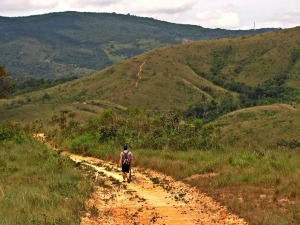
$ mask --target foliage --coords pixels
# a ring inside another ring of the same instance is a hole
[[[293,88],[284,86],[287,76],[283,74],[271,79],[266,80],[264,83],[256,87],[251,87],[247,86],[242,83],[237,83],[233,81],[228,81],[225,77],[219,76],[220,80],[219,83],[223,87],[236,92],[240,93],[240,98],[239,102],[236,101],[231,97],[228,98],[219,103],[212,101],[208,103],[204,102],[195,103],[188,108],[186,112],[187,116],[196,118],[212,120],[220,116],[225,114],[236,110],[240,108],[245,108],[254,106],[272,104],[272,103],[281,102],[289,103],[295,102],[299,103],[299,91]]]
[[[205,149],[219,146],[215,142],[215,138],[216,126],[203,124],[201,120],[188,119],[178,113],[173,111],[165,112],[150,112],[136,108],[131,108],[119,115],[111,110],[105,110],[96,118],[91,118],[83,124],[71,129],[67,126],[61,126],[61,130],[64,136],[62,143],[70,150],[76,153],[89,154],[94,151],[100,145],[121,145],[128,142],[132,148],[145,149],[154,149],[158,150],[165,149],[169,149],[173,151],[193,149]],[[63,123],[68,124],[68,118],[64,117],[66,119]]]
[[[66,133],[67,132],[71,131],[72,128],[76,127],[77,124],[72,120],[70,121],[68,121],[68,117],[69,118],[73,119],[75,116],[76,115],[69,110],[61,110],[60,112],[60,116],[53,116],[52,119],[52,123],[57,124],[58,124],[62,132]]]
[[[75,137],[72,141],[71,147],[71,151],[75,153],[84,155],[88,155],[88,150],[94,147],[93,140],[93,136],[90,134],[86,134],[79,136]]]
[[[0,65],[0,98],[2,98],[7,97],[9,92],[11,88],[11,84],[7,82],[6,78],[10,75],[9,74],[5,68],[3,67],[5,66]]]
[[[43,78],[25,77],[23,77],[19,76],[10,81],[12,87],[10,91],[10,95],[14,96],[24,94],[31,92],[48,88],[73,80],[77,79],[77,77],[65,78],[61,78],[53,80]]]
[[[277,103],[299,104],[299,83],[299,43],[297,38],[299,34],[299,28],[293,28],[279,31],[243,37],[193,42],[164,48],[131,58],[111,67],[91,74],[47,89],[25,94],[0,102],[0,118],[3,119],[32,117],[35,113],[34,119],[47,119],[55,114],[54,109],[58,111],[67,108],[71,110],[81,118],[86,119],[105,109],[123,110],[129,107],[138,106],[144,109],[150,109],[168,110],[172,109],[185,111],[188,116],[210,121],[222,115],[242,108]],[[137,75],[141,65],[143,65],[141,73],[142,79],[137,84]],[[115,42],[114,49],[118,46]],[[147,140],[152,141],[150,136]]]
[[[0,125],[0,142],[9,141],[13,140],[19,143],[21,143],[25,138],[24,132],[22,130],[20,126],[20,124],[12,122],[1,122]]]
[[[52,152],[45,146],[33,140],[30,136],[29,128],[24,128],[19,124],[4,122],[0,122],[0,135],[1,133],[0,148],[0,210],[1,224],[78,224],[85,210],[84,207],[85,201],[92,189],[90,182],[75,168],[72,162],[68,159]]]
[[[281,139],[282,140],[280,140],[276,143],[278,147],[279,146],[286,147],[290,149],[300,148],[300,141],[293,139],[294,140],[289,140],[289,141]]]
[[[123,113],[117,113],[111,110],[105,110],[95,118],[91,118],[71,132],[64,134],[64,139],[71,137],[70,141],[76,146],[88,146],[83,153],[116,161],[119,152],[123,143],[129,143],[129,148],[134,152],[135,166],[154,169],[177,179],[182,179],[204,191],[225,205],[231,210],[246,218],[248,222],[256,224],[265,224],[266,217],[269,224],[292,224],[297,220],[299,200],[299,152],[298,140],[286,141],[282,139],[272,146],[266,146],[256,143],[242,148],[232,147],[227,147],[222,140],[224,133],[220,133],[221,123],[238,128],[236,132],[243,132],[240,123],[246,124],[255,121],[263,127],[262,120],[273,127],[273,132],[277,132],[273,125],[279,121],[283,123],[285,112],[289,116],[287,120],[290,129],[296,130],[289,125],[295,122],[293,118],[297,116],[296,110],[291,106],[278,105],[277,108],[273,106],[257,107],[228,114],[227,120],[223,119],[220,123],[208,123],[201,119],[190,119],[175,111],[149,111],[136,108],[130,108]],[[243,143],[245,139],[238,139],[236,144]],[[107,132],[112,125],[114,132]],[[282,205],[282,199],[286,199],[286,205]],[[153,183],[160,183],[154,177]],[[257,130],[262,129],[253,123]],[[251,129],[247,128],[246,132],[251,133]],[[259,135],[269,132],[261,131]],[[286,127],[280,126],[284,131]],[[286,211],[281,211],[283,206]],[[252,143],[254,138],[250,138]]]

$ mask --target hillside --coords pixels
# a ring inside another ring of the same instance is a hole
[[[75,76],[79,77],[94,71],[104,68],[122,60],[154,49],[172,44],[176,44],[191,40],[211,39],[214,38],[239,36],[269,31],[275,29],[245,30],[234,30],[212,29],[204,28],[199,26],[175,24],[161,21],[150,18],[145,18],[129,15],[125,15],[113,13],[94,13],[62,12],[33,16],[12,18],[4,17],[0,17],[0,31],[2,35],[0,37],[0,64],[4,66],[16,78],[27,76],[38,78],[51,79],[55,79]]]
[[[1,119],[12,118],[33,118],[45,118],[43,114],[52,115],[63,109],[74,111],[83,117],[96,114],[104,108],[116,108],[121,110],[131,106],[138,106],[142,108],[166,110],[172,109],[181,110],[189,110],[189,114],[201,118],[217,112],[223,114],[239,108],[274,103],[299,103],[300,46],[299,38],[300,28],[285,30],[245,37],[240,37],[200,41],[166,47],[131,58],[106,69],[98,71],[78,79],[47,89],[31,93],[7,100],[1,100]]]
[[[299,145],[300,129],[299,131],[300,123],[300,107],[283,104],[273,104],[275,105],[259,106],[239,110],[225,115],[214,122],[215,125],[220,128],[220,132],[223,134],[218,142],[225,146],[236,146],[253,149],[253,151],[257,151],[258,154],[263,152],[264,148],[268,148],[276,146],[282,146],[292,148],[296,148],[295,144]]]
[[[61,175],[46,169],[53,163],[55,171],[64,171],[61,157],[68,151],[77,168],[89,166],[97,170],[89,174],[95,182],[95,191],[91,196],[84,220],[89,224],[93,220],[100,224],[103,220],[117,224],[123,223],[117,219],[130,215],[127,223],[168,223],[168,219],[177,215],[185,221],[207,223],[232,223],[236,221],[222,213],[219,218],[219,206],[210,211],[211,202],[191,196],[189,190],[195,193],[206,193],[230,211],[230,215],[237,214],[250,224],[273,225],[300,224],[300,157],[299,153],[300,141],[300,82],[300,27],[248,36],[196,41],[169,46],[135,56],[93,73],[49,88],[0,100],[0,142],[4,150],[4,160],[0,164],[5,179],[15,181],[18,174],[25,173],[26,169],[20,170],[20,152],[29,149],[22,163],[37,167],[36,159],[43,158],[44,168],[38,172],[49,171],[48,176]],[[117,180],[121,178],[115,167],[124,143],[128,143],[134,154],[133,179],[127,186]],[[65,194],[81,186],[73,179],[56,180],[51,177],[50,181],[60,182],[52,184],[39,179],[40,184],[46,184],[42,190],[57,190],[64,195],[65,203],[76,199]],[[40,147],[30,138],[24,139],[17,137],[38,133],[45,144],[53,147],[56,152],[48,156],[48,150]],[[1,185],[0,194],[4,200],[18,199],[21,194],[10,191],[15,189]],[[32,199],[31,189],[22,198],[22,204],[27,197],[35,208],[40,202],[48,204],[44,194]],[[55,218],[56,214],[48,210],[43,213],[38,210],[35,222]],[[190,185],[188,189],[173,187],[176,182],[167,180],[167,175]],[[121,202],[128,198],[132,201],[133,210],[129,215]],[[4,221],[16,220],[7,211],[21,207],[5,207]],[[114,187],[125,190],[122,200],[114,192]],[[55,213],[67,219],[71,217],[56,207]],[[36,180],[39,175],[30,169],[30,178]],[[23,180],[18,187],[30,184],[30,179]],[[24,215],[32,216],[31,211],[20,209]],[[155,173],[148,173],[149,169],[163,173],[162,177]],[[110,165],[102,163],[99,158],[111,161]],[[83,196],[80,192],[72,191],[78,198]],[[74,208],[70,211],[79,216],[79,211]],[[179,206],[183,199],[188,208]],[[155,190],[155,195],[149,195],[148,190]],[[161,196],[157,202],[157,187]],[[170,211],[166,211],[166,206],[173,206]],[[11,137],[15,138],[13,143],[8,142]]]

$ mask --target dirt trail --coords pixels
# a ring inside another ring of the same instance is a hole
[[[143,67],[146,62],[145,60],[140,66],[139,69],[138,75],[138,79],[136,83],[135,82],[135,86],[137,86],[139,81],[142,79],[141,72],[142,74]]]
[[[171,178],[150,170],[133,169],[132,179],[132,183],[123,183],[120,171],[115,164],[109,163],[95,158],[63,153],[68,155],[74,161],[83,166],[92,167],[95,171],[94,176],[98,184],[93,194],[87,203],[89,209],[87,214],[82,218],[81,225],[94,225],[98,224],[109,225],[132,225],[146,225],[151,224],[168,225],[211,224],[247,224],[244,220],[228,212],[225,207],[221,206],[209,197],[190,187],[180,182],[175,181]]]
[[[60,154],[67,156],[81,166],[90,168],[86,171],[92,171],[96,185],[95,190],[90,199],[86,203],[89,210],[81,220],[81,225],[148,225],[152,224],[165,225],[208,225],[212,224],[225,225],[247,225],[246,221],[233,214],[229,213],[224,206],[222,206],[209,197],[195,189],[181,182],[175,181],[170,177],[164,175],[150,170],[144,170],[136,168],[132,170],[132,183],[123,183],[120,169],[115,164],[91,157],[86,157],[65,152],[60,152]],[[53,148],[46,140],[45,134],[35,134],[34,138]]]

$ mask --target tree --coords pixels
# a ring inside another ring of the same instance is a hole
[[[9,84],[9,83],[5,81],[5,78],[9,76],[9,75],[8,71],[3,67],[5,66],[0,65],[0,98],[5,98],[8,94],[8,93],[11,88],[11,84]]]

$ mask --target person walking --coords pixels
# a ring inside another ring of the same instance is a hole
[[[126,143],[123,147],[123,151],[120,153],[119,166],[122,170],[123,182],[130,182],[131,179],[130,168],[132,164],[132,154],[128,149],[128,147]],[[129,173],[129,178],[128,176]]]

